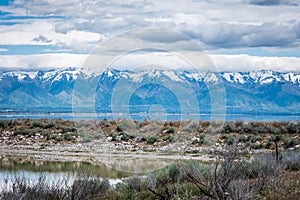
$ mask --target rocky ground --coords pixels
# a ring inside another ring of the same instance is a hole
[[[245,121],[227,122],[185,121],[181,122],[177,121],[170,121],[166,122],[158,121],[139,121],[121,120],[111,121],[107,120],[93,121],[74,121],[55,119],[18,119],[16,120],[0,120],[0,142],[2,154],[7,153],[32,154],[36,156],[57,155],[64,158],[53,158],[56,159],[65,159],[66,156],[77,157],[81,156],[85,158],[93,156],[118,154],[121,156],[148,155],[165,156],[176,158],[180,155],[180,158],[190,157],[208,160],[218,153],[225,151],[229,146],[234,146],[238,147],[239,151],[246,156],[256,153],[275,150],[275,140],[281,151],[291,150],[299,148],[300,122],[249,122]]]

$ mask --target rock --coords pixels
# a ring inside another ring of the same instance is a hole
[[[116,136],[116,141],[121,141],[122,137],[123,136]]]
[[[145,142],[147,140],[145,138],[141,137],[137,137],[133,140],[138,143]]]
[[[106,140],[110,142],[110,140],[111,142],[113,138],[111,137],[107,137]]]
[[[194,136],[192,139],[192,142],[195,143],[200,141],[200,139],[199,138]]]

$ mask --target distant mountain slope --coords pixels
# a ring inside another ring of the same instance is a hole
[[[114,111],[121,112],[146,112],[150,109],[152,105],[160,104],[168,113],[178,113],[184,110],[190,112],[194,112],[195,104],[199,104],[200,111],[204,113],[210,113],[213,106],[226,107],[227,113],[281,113],[283,114],[300,113],[300,74],[289,72],[282,73],[269,70],[265,70],[249,72],[200,72],[177,71],[169,70],[147,70],[135,72],[126,70],[107,70],[101,73],[88,75],[76,68],[68,68],[43,71],[2,71],[0,75],[0,109],[3,111],[7,110],[28,111],[71,111],[75,108],[78,111],[90,111],[95,110],[99,112],[110,112]],[[212,103],[212,96],[215,85],[220,89],[225,88],[226,101],[225,104],[221,101],[214,105]]]

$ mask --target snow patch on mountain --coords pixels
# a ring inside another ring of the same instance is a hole
[[[72,68],[60,69],[44,71],[9,71],[3,72],[0,76],[0,81],[8,78],[15,79],[21,82],[28,80],[40,80],[44,83],[47,82],[65,81],[69,82],[74,81],[81,75],[82,78],[96,78],[101,76],[106,77],[112,80],[118,80],[121,78],[130,80],[133,82],[141,82],[145,80],[149,80],[159,78],[168,78],[172,81],[178,82],[191,81],[211,83],[218,82],[221,77],[223,81],[235,84],[270,84],[274,82],[289,82],[295,84],[300,84],[300,74],[292,72],[287,72],[283,73],[277,72],[270,70],[266,70],[246,72],[194,72],[184,71],[164,70],[150,69],[152,70],[131,71],[127,70],[121,71],[120,70],[108,69],[99,74],[92,74],[88,75],[84,73],[81,69]]]
[[[224,73],[223,76],[228,82],[235,83],[245,84],[246,82],[243,75],[239,73]]]
[[[174,73],[176,72],[168,70],[166,71],[161,72],[168,77],[173,81],[179,82],[183,82],[183,80],[176,74]]]

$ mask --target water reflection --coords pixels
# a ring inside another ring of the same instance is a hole
[[[111,156],[113,157],[97,157],[97,158],[101,163],[105,163],[107,166],[117,170],[120,171],[131,173],[136,173],[140,174],[154,171],[162,168],[165,167],[173,162],[174,161],[170,159],[158,158],[151,158],[125,157],[115,156],[117,157]]]
[[[173,162],[169,159],[158,159],[131,157],[110,156],[104,157],[98,157],[97,162],[89,163],[91,162],[64,162],[40,160],[34,159],[29,156],[24,156],[2,155],[0,158],[0,189],[4,187],[9,187],[16,178],[28,180],[28,183],[33,185],[37,183],[42,176],[49,185],[59,182],[57,181],[63,182],[65,186],[71,186],[75,180],[81,177],[95,177],[99,179],[106,178],[112,186],[122,181],[122,178],[130,177],[137,174],[142,175],[155,169],[159,169]],[[101,163],[102,161],[105,165]]]
[[[77,175],[83,174],[96,176],[106,178],[111,178],[115,179],[120,178],[131,176],[132,174],[128,172],[120,171],[109,167],[101,163],[77,162],[62,162],[39,160],[33,160],[32,157],[3,155],[0,158],[0,171],[17,172],[30,172],[43,173],[47,172],[52,173],[65,173]]]

